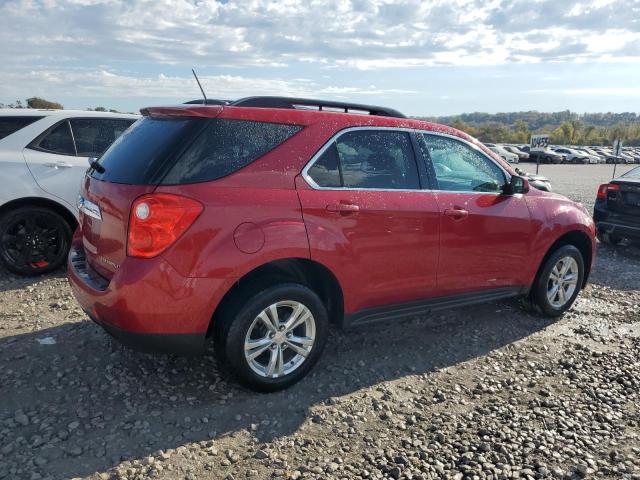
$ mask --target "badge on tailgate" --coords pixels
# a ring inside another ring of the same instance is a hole
[[[86,199],[80,195],[77,200],[77,207],[80,212],[82,212],[90,217],[100,220],[102,220],[100,208],[97,204]]]

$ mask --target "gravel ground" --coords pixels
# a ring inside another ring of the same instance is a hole
[[[627,478],[640,480],[640,249],[634,246],[600,247],[592,281],[568,314],[554,322],[523,313],[515,302],[498,302],[351,332],[333,331],[322,360],[306,380],[284,392],[262,396],[242,389],[218,371],[211,354],[196,359],[139,354],[116,345],[76,307],[63,272],[36,279],[20,279],[0,270],[0,479],[110,478],[127,479],[237,479],[254,478],[379,479]],[[612,166],[543,166],[540,171],[552,179],[555,189],[591,206],[597,185],[610,178]]]

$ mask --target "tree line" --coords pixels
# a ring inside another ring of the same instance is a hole
[[[589,113],[579,114],[568,110],[559,112],[539,112],[535,111],[498,113],[494,114],[478,112],[452,116],[430,117],[418,117],[418,118],[452,126],[469,134],[484,142],[527,144],[532,134],[549,134],[552,144],[573,145],[611,145],[614,139],[620,138],[628,145],[640,145],[640,115],[633,112],[613,113]],[[63,109],[63,104],[38,97],[30,97],[23,102],[19,100],[7,105],[0,103],[1,108]],[[120,113],[116,110],[99,106],[86,110]]]
[[[60,103],[54,101],[50,101],[39,97],[32,97],[27,99],[23,102],[22,100],[16,100],[15,102],[8,104],[0,103],[0,108],[11,108],[20,109],[24,108],[39,109],[51,109],[55,110],[60,109],[64,109],[64,106]],[[114,109],[108,109],[101,106],[93,108],[87,108],[87,111],[122,113]]]
[[[611,145],[616,138],[622,139],[626,145],[640,145],[640,115],[632,112],[616,113],[592,113],[578,114],[569,110],[560,112],[515,112],[491,114],[478,112],[453,116],[435,117],[422,117],[420,118],[452,126],[469,134],[484,142],[527,144],[532,134],[548,134],[552,144],[571,145]]]

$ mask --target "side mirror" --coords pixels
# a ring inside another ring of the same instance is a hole
[[[529,192],[529,183],[527,179],[521,176],[514,175],[511,178],[510,182],[505,184],[503,187],[503,193],[507,195],[522,194]]]

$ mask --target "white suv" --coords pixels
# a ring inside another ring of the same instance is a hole
[[[20,109],[0,109],[0,261],[8,269],[15,273],[29,275],[44,273],[56,269],[65,261],[72,233],[76,226],[78,213],[76,202],[81,181],[88,166],[89,158],[100,156],[139,116],[133,115],[85,111]]]

